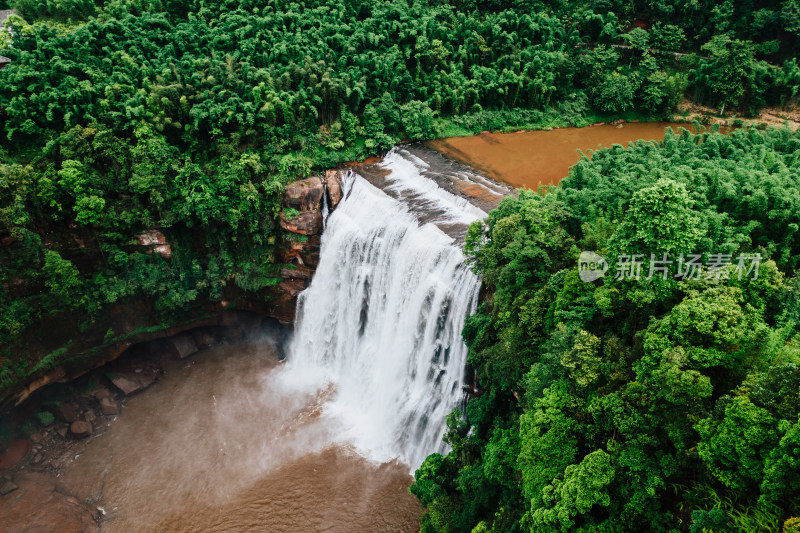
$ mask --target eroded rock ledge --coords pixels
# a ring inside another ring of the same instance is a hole
[[[290,265],[279,272],[284,281],[279,283],[272,297],[274,305],[270,314],[285,324],[294,323],[297,296],[309,285],[319,261],[321,238],[324,224],[322,211],[325,201],[331,211],[337,207],[342,198],[341,170],[327,170],[323,176],[310,177],[286,186],[283,199],[284,211],[281,216],[280,225],[287,232],[278,261]]]
[[[294,322],[297,296],[309,285],[318,264],[323,223],[323,207],[326,203],[330,210],[335,209],[342,197],[341,170],[328,170],[321,176],[310,177],[290,184],[286,187],[283,197],[284,210],[279,221],[284,230],[276,259],[285,265],[279,272],[282,282],[256,293],[247,293],[230,283],[223,294],[223,300],[215,302],[199,302],[186,312],[184,318],[168,327],[159,327],[153,324],[150,317],[152,310],[148,302],[136,300],[110,306],[107,310],[105,324],[83,331],[76,338],[77,318],[63,314],[45,319],[40,325],[40,330],[48,333],[30,342],[28,358],[32,364],[63,344],[63,339],[74,339],[67,362],[32,376],[30,380],[5,391],[0,397],[0,411],[24,402],[37,391],[51,384],[71,381],[91,370],[115,360],[133,345],[163,337],[173,337],[185,331],[203,327],[225,327],[232,310],[249,312],[272,318],[287,326]],[[170,244],[159,230],[150,230],[137,236],[140,245],[168,259],[171,254]],[[103,344],[103,336],[110,325],[117,339],[108,344]],[[176,347],[178,351],[190,350],[188,341],[181,347]]]

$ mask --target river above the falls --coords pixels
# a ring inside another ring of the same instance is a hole
[[[691,124],[666,122],[633,122],[616,124],[605,124],[579,128],[560,128],[551,130],[523,131],[511,133],[495,133],[485,132],[474,136],[438,139],[424,143],[429,147],[441,152],[447,157],[469,165],[487,177],[518,187],[526,187],[534,190],[543,185],[555,185],[568,174],[568,168],[580,160],[580,151],[595,150],[601,147],[608,148],[615,144],[626,146],[630,142],[642,139],[660,141],[664,139],[666,127],[671,127],[677,132],[680,127],[695,131]]]

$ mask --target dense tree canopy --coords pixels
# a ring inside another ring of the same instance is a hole
[[[429,138],[446,132],[580,123],[593,111],[615,114],[631,110],[660,117],[672,112],[695,71],[675,60],[673,50],[701,51],[670,16],[646,29],[630,29],[634,11],[626,7],[502,2],[307,2],[232,0],[215,4],[198,0],[11,0],[4,5],[19,11],[7,21],[14,39],[1,31],[0,52],[12,61],[0,74],[0,237],[13,244],[0,248],[0,351],[4,358],[1,388],[28,378],[32,366],[21,355],[25,331],[46,317],[68,310],[84,310],[88,327],[108,305],[144,297],[151,299],[156,319],[166,324],[190,303],[220,299],[231,283],[249,292],[276,282],[275,246],[281,235],[276,223],[281,188],[288,180],[387,148],[399,140]],[[757,53],[748,50],[740,69],[769,72],[759,102],[788,103],[797,95],[794,62],[775,67],[782,56]],[[137,236],[152,229],[163,231],[174,252],[169,260],[136,247]],[[729,62],[720,43],[721,56],[697,71],[726,84]],[[752,89],[742,85],[738,101],[724,101],[728,109],[752,106]],[[749,73],[731,81],[750,84]],[[785,39],[781,51],[795,42]],[[731,40],[748,36],[733,32]]]
[[[561,184],[544,195],[526,191],[506,200],[484,221],[471,226],[466,251],[491,294],[463,330],[482,395],[469,401],[464,418],[450,417],[448,439],[454,449],[446,456],[432,455],[417,472],[413,491],[427,507],[422,531],[779,531],[784,521],[800,514],[797,436],[800,412],[800,331],[797,318],[800,203],[800,134],[784,129],[750,129],[721,133],[668,132],[664,142],[639,142],[598,151],[576,164]],[[592,250],[607,258],[610,268],[599,281],[580,281],[577,262],[579,250]],[[625,276],[619,266],[635,253],[642,256],[640,278]],[[697,254],[701,270],[681,277],[677,258]],[[762,256],[756,271],[748,261],[741,272],[736,258]],[[666,273],[658,270],[665,255],[675,260]]]

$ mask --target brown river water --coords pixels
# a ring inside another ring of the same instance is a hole
[[[476,136],[447,138],[431,141],[427,144],[450,158],[466,163],[488,177],[519,187],[526,187],[536,190],[541,185],[555,185],[568,174],[568,168],[580,160],[579,150],[583,151],[620,144],[626,147],[629,142],[639,140],[663,140],[666,127],[684,127],[694,132],[691,124],[660,122],[640,122],[615,125],[603,125],[580,128],[564,128],[547,131],[526,131],[511,133],[482,133]]]
[[[316,397],[297,398],[282,390],[274,376],[281,368],[274,349],[266,342],[221,346],[199,353],[189,360],[174,362],[160,381],[143,393],[130,399],[121,415],[108,431],[88,444],[86,451],[66,470],[65,482],[78,498],[103,508],[107,516],[101,527],[104,532],[227,531],[314,532],[418,532],[419,503],[407,491],[412,480],[407,466],[397,463],[373,464],[342,445],[331,446],[327,427],[317,417],[325,392]]]

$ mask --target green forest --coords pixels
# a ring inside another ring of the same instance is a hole
[[[0,317],[1,391],[16,386],[73,354],[67,345],[51,344],[39,362],[24,356],[26,333],[46,319],[69,313],[84,317],[78,329],[103,331],[99,341],[112,342],[118,334],[103,325],[104,308],[133,300],[146,300],[156,323],[169,325],[200,301],[219,301],[231,288],[254,293],[277,282],[275,248],[281,234],[276,222],[283,184],[311,172],[377,153],[397,142],[494,129],[583,125],[599,116],[668,117],[684,95],[743,117],[765,105],[790,106],[797,100],[800,7],[793,1],[763,7],[729,1],[717,4],[484,2],[294,2],[139,0],[11,0],[0,6],[18,10],[7,22],[13,39],[2,33],[0,54],[12,60],[0,73],[0,237],[13,244],[0,248]],[[135,234],[158,227],[173,247],[170,261],[136,248]],[[650,21],[647,31],[635,25],[638,16]]]
[[[0,0],[0,9],[15,9],[0,37],[0,54],[11,61],[0,72],[0,398],[79,353],[65,337],[34,357],[28,345],[47,321],[70,315],[81,318],[72,334],[95,334],[98,346],[119,337],[105,322],[109,307],[145,301],[155,328],[164,328],[237,291],[255,295],[279,282],[277,251],[286,236],[278,223],[284,185],[311,173],[377,154],[400,142],[493,130],[542,129],[613,119],[670,119],[684,99],[730,118],[752,118],[765,108],[794,110],[800,96],[800,1],[624,0],[349,0],[296,2],[280,0]],[[786,128],[741,128],[732,133],[672,131],[663,143],[644,142],[602,150],[580,160],[558,187],[545,192],[521,191],[469,230],[466,253],[475,271],[483,277],[485,299],[463,332],[481,393],[448,419],[448,455],[432,454],[417,472],[411,490],[425,508],[422,532],[659,531],[800,531],[800,357],[800,136]],[[702,254],[761,254],[758,279],[739,279],[731,269],[699,279],[614,279],[618,257],[633,254],[654,255]],[[581,250],[597,251],[611,264],[607,277],[590,283],[579,280],[576,264]],[[171,244],[171,258],[143,252],[136,236],[155,227]]]
[[[472,224],[466,252],[490,295],[466,324],[464,335],[482,393],[468,404],[465,417],[456,411],[448,420],[449,455],[431,454],[418,471],[412,491],[428,509],[422,523],[424,532],[587,531],[795,532],[800,528],[800,267],[800,135],[785,128],[760,131],[749,127],[726,135],[714,131],[697,134],[669,131],[663,143],[640,141],[626,149],[618,145],[582,159],[557,187],[542,195],[527,190],[505,199],[486,221]],[[646,279],[653,258],[677,257],[681,254],[726,255],[732,262],[682,279],[658,274]],[[578,250],[594,251],[608,259],[606,276],[592,283],[579,279]],[[614,275],[622,255],[644,254],[640,280]],[[763,258],[756,274],[737,273],[737,255],[758,254]]]

